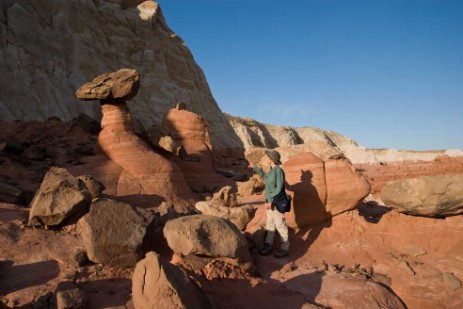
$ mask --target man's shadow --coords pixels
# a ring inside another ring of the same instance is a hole
[[[286,188],[293,193],[292,195],[293,199],[292,203],[294,219],[297,226],[302,226],[303,228],[297,231],[295,239],[303,242],[302,246],[306,252],[307,251],[320,234],[323,229],[332,226],[332,216],[330,212],[326,210],[325,204],[327,200],[327,191],[323,192],[319,192],[313,182],[313,173],[308,170],[305,171],[301,170],[300,181],[297,183],[291,185],[286,182]],[[302,240],[301,237],[307,233],[308,231],[309,233],[306,240]]]

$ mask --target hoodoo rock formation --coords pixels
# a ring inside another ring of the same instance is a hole
[[[131,114],[124,99],[136,97],[139,86],[139,75],[136,70],[128,69],[121,69],[119,71],[99,76],[92,81],[82,86],[76,93],[77,98],[84,100],[100,100],[103,115],[101,124],[102,130],[98,137],[98,144],[108,157],[123,168],[123,172],[117,190],[118,195],[147,195],[148,199],[152,199],[153,204],[159,204],[164,199],[173,203],[176,208],[183,211],[190,207],[193,207],[195,198],[184,178],[182,172],[175,164],[156,153],[153,149],[134,133],[131,124]]]
[[[181,169],[190,187],[195,192],[205,192],[210,193],[221,187],[233,184],[222,175],[215,172],[212,154],[212,146],[209,131],[207,124],[202,117],[195,113],[186,110],[186,104],[179,102],[176,108],[169,109],[162,120],[162,127],[166,129],[171,133],[170,137],[173,143],[179,151],[177,152],[176,162]]]

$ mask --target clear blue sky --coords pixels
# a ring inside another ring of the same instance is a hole
[[[387,148],[419,150],[463,148],[463,0],[415,0],[366,1],[332,0],[267,1],[251,0],[231,1],[221,0],[158,0],[169,25],[186,43],[205,74],[214,97],[222,110],[233,115],[253,118],[260,122],[297,127],[306,126],[332,130],[354,139],[361,145],[370,148]]]

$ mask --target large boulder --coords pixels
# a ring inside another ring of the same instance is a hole
[[[133,303],[135,308],[172,308],[205,309],[213,307],[207,296],[198,286],[194,281],[192,281],[182,269],[176,266],[162,260],[159,255],[154,252],[148,252],[143,260],[137,263],[134,272],[132,280],[132,295]]]
[[[135,97],[138,92],[140,85],[140,75],[135,69],[121,69],[117,71],[100,75],[96,78],[80,87],[76,92],[76,97],[82,100],[106,100],[110,101],[117,100],[127,101]]]
[[[164,228],[164,235],[167,240],[169,247],[177,254],[181,256],[186,256],[193,255],[214,258],[228,258],[237,260],[241,264],[250,264],[251,260],[247,241],[235,225],[223,219],[213,216],[197,215],[187,216],[168,221]]]
[[[143,209],[139,209],[128,204],[108,199],[99,199],[92,203],[90,208],[90,212],[79,220],[78,226],[89,259],[94,262],[121,268],[128,267],[132,267],[143,257],[144,239],[154,219],[154,214]]]
[[[360,201],[370,193],[370,187],[367,181],[357,173],[348,160],[344,159],[332,159],[324,161],[310,152],[296,155],[284,163],[282,167],[285,172],[286,178],[286,188],[288,192],[292,197],[292,208],[290,212],[286,214],[286,218],[288,226],[295,229],[299,229],[308,226],[312,226],[328,219],[335,215],[355,208]]]
[[[327,190],[324,163],[321,159],[311,153],[303,153],[292,158],[281,166],[285,172],[287,193],[292,196],[292,204],[291,211],[285,215],[289,227],[297,229],[316,224],[325,220],[333,216],[326,210],[327,194]]]
[[[306,299],[311,301],[324,308],[388,308],[403,309],[407,308],[399,297],[392,291],[383,285],[370,280],[341,276],[337,274],[325,274],[321,272],[319,273],[311,273],[298,276],[288,280],[284,283],[287,288],[298,292],[304,295]],[[317,285],[319,288],[312,288]]]
[[[328,212],[334,215],[356,208],[356,207],[370,192],[371,187],[367,180],[357,172],[355,168],[347,159],[342,158],[340,159],[332,159],[325,161],[325,171],[326,185],[328,190],[327,195],[326,208]]]
[[[458,175],[424,176],[411,179],[403,179],[385,185],[381,191],[381,198],[384,203],[400,212],[412,215],[431,217],[444,217],[463,213],[463,174]]]
[[[81,215],[85,214],[88,210],[92,197],[90,192],[83,181],[73,176],[65,169],[56,167],[52,167],[46,174],[42,182],[31,203],[31,209],[29,215],[29,224],[34,225],[39,225],[56,226],[64,224],[68,221],[77,220]]]

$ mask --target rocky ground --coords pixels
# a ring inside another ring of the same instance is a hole
[[[291,252],[287,258],[277,259],[271,255],[263,257],[256,253],[263,235],[262,226],[265,215],[261,193],[238,197],[238,205],[252,205],[256,210],[255,216],[244,230],[254,266],[246,272],[220,261],[209,263],[199,271],[183,260],[161,241],[155,249],[162,258],[183,268],[218,308],[462,308],[463,290],[460,285],[463,275],[463,216],[452,216],[440,219],[410,216],[397,212],[382,204],[379,195],[382,184],[392,177],[407,177],[412,170],[420,175],[449,174],[460,171],[461,163],[444,158],[434,162],[396,165],[356,166],[373,186],[372,194],[356,209],[344,212],[309,229],[290,230]],[[14,203],[0,202],[0,304],[9,308],[46,308],[61,301],[63,286],[70,282],[78,287],[80,297],[74,295],[74,299],[85,299],[88,308],[134,308],[133,281],[134,267],[114,267],[86,260],[81,233],[76,223],[57,228],[34,227],[28,224],[30,199],[51,166],[65,167],[76,175],[99,168],[100,179],[107,187],[110,196],[115,185],[110,162],[104,160],[95,145],[96,133],[89,122],[77,119],[73,122],[61,122],[55,118],[42,123],[2,123],[0,130],[1,149],[0,156],[0,180],[21,190],[21,198]]]

